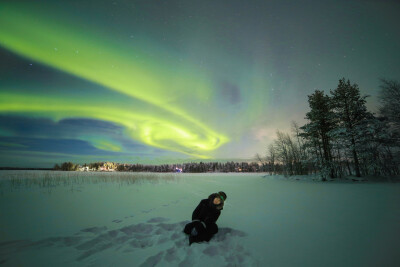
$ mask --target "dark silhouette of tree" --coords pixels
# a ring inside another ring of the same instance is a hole
[[[62,162],[61,169],[61,170],[66,171],[73,171],[77,170],[78,166],[71,162],[64,162],[63,164]]]
[[[380,111],[380,114],[388,119],[392,127],[392,129],[398,133],[400,132],[400,83],[396,81],[392,80],[381,79],[381,83],[380,88],[381,89],[379,97],[381,104],[379,111]]]
[[[313,94],[308,96],[310,110],[306,115],[307,123],[300,127],[292,121],[292,136],[277,130],[277,138],[268,146],[267,165],[269,169],[274,168],[274,174],[296,175],[314,173],[319,173],[323,181],[328,177],[334,178],[349,175],[355,172],[356,176],[376,175],[398,175],[400,171],[399,117],[400,112],[399,107],[400,87],[398,82],[383,80],[381,96],[381,117],[377,117],[366,109],[366,96],[361,96],[358,86],[343,78],[339,82],[338,87],[330,92],[332,96],[327,96],[322,91],[316,90]]]
[[[338,124],[337,127],[339,129],[337,137],[342,138],[346,143],[346,140],[351,149],[355,167],[356,176],[361,177],[358,150],[358,145],[362,145],[361,140],[362,129],[366,127],[367,120],[372,118],[372,114],[367,111],[365,99],[369,96],[360,96],[360,92],[357,84],[351,84],[349,80],[346,81],[343,77],[339,82],[338,86],[333,92],[331,89],[332,99],[332,105],[336,118]]]
[[[313,94],[308,96],[308,100],[311,110],[306,113],[306,119],[310,122],[299,128],[304,131],[302,136],[315,146],[319,155],[320,165],[324,172],[328,172],[331,178],[335,178],[334,170],[332,164],[331,141],[330,132],[335,126],[335,117],[333,113],[330,96],[325,95],[323,91],[316,90]]]

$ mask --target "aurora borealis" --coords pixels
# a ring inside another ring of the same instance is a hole
[[[74,162],[113,161],[132,163],[157,163],[196,160],[249,159],[257,153],[263,154],[267,145],[273,138],[276,129],[288,130],[292,119],[301,123],[307,108],[307,95],[316,89],[328,90],[335,87],[339,78],[346,77],[359,84],[362,92],[371,95],[370,108],[375,108],[379,81],[382,77],[396,79],[400,76],[398,48],[400,44],[397,14],[400,8],[396,1],[305,1],[300,4],[288,1],[21,1],[1,1],[0,8],[0,166],[51,166],[55,163],[69,160]]]

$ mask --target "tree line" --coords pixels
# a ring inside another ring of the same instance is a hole
[[[267,154],[265,158],[257,156],[262,165],[274,173],[288,175],[320,174],[323,180],[330,178],[339,178],[350,175],[354,175],[358,177],[369,175],[399,175],[400,151],[400,84],[396,81],[382,79],[379,98],[380,102],[379,113],[375,114],[368,111],[366,105],[367,95],[361,96],[359,86],[342,77],[335,90],[331,90],[329,95],[318,89],[312,94],[307,96],[310,110],[305,117],[307,124],[299,126],[296,122],[292,122],[292,129],[290,134],[278,130],[276,138],[267,148]]]
[[[258,172],[263,171],[261,167],[258,163],[254,162],[249,163],[247,162],[232,162],[220,163],[222,162],[195,162],[179,164],[150,165],[135,164],[126,166],[124,170],[127,171],[138,171],[161,172],[174,172],[178,169],[183,172],[194,173],[217,172]]]
[[[79,170],[79,164],[75,164],[71,162],[65,162],[60,165],[59,164],[55,164],[53,168],[54,170],[69,171],[75,171]]]
[[[89,170],[110,170],[121,171],[144,172],[175,172],[179,171],[191,173],[220,172],[258,172],[265,171],[265,168],[256,162],[235,162],[231,161],[226,163],[216,162],[194,162],[178,164],[144,165],[146,164],[132,164],[108,162],[97,162],[86,164],[86,163],[82,166],[69,162],[65,162],[60,165],[55,163],[54,170],[71,171],[77,171],[81,167],[88,167]]]

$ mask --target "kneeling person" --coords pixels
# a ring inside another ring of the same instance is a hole
[[[211,194],[207,199],[202,199],[199,204],[193,212],[192,217],[192,222],[187,224],[184,229],[184,232],[189,235],[189,246],[194,242],[210,241],[211,237],[218,232],[218,226],[215,224],[220,215],[227,197],[224,192],[220,191],[221,192]]]

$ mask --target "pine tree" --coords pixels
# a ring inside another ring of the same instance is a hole
[[[329,96],[325,95],[323,91],[316,90],[313,94],[308,96],[308,100],[311,110],[306,113],[306,119],[310,122],[299,128],[305,131],[300,135],[305,138],[308,142],[314,146],[318,154],[318,159],[321,161],[320,164],[323,169],[323,178],[325,178],[325,172],[327,172],[331,178],[335,177],[332,161],[332,157],[330,139],[330,132],[335,126],[335,120],[331,105],[331,100]]]
[[[360,96],[360,92],[357,84],[351,84],[349,80],[346,81],[343,77],[339,82],[338,86],[333,92],[331,89],[332,99],[332,106],[337,120],[339,132],[338,138],[342,138],[348,144],[351,151],[355,167],[356,176],[361,177],[359,158],[357,149],[357,145],[361,145],[362,130],[368,120],[372,114],[367,111],[365,99],[369,96]]]

